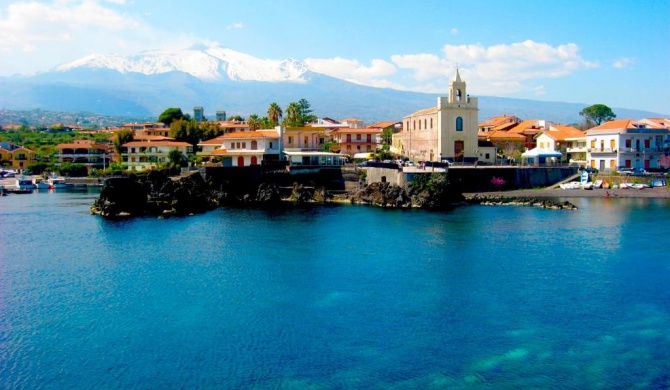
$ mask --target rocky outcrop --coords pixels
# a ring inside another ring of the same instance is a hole
[[[351,195],[350,199],[352,203],[370,204],[381,207],[404,208],[414,207],[434,210],[451,208],[455,205],[464,201],[463,195],[458,188],[450,184],[444,175],[431,175],[428,182],[421,184],[414,183],[407,188],[405,188],[385,182],[372,183]]]
[[[174,179],[159,171],[153,171],[144,177],[129,177],[111,178],[106,180],[99,197],[91,208],[92,212],[107,218],[150,215],[154,216],[187,215],[206,212],[215,208],[220,204],[220,194],[209,189],[197,172]]]
[[[521,197],[508,197],[497,195],[475,195],[467,200],[467,203],[471,204],[490,205],[503,206],[507,205],[514,206],[531,206],[559,210],[576,210],[579,208],[566,200],[562,202],[544,199]]]

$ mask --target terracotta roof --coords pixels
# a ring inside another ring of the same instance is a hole
[[[539,132],[545,130],[539,126],[537,118],[532,120],[528,120],[520,122],[514,127],[509,130],[509,132],[514,133],[535,132]]]
[[[513,116],[509,115],[504,115],[502,116],[496,116],[489,119],[479,124],[478,127],[488,127],[490,126],[494,127],[509,123],[515,123],[517,118]]]
[[[175,141],[132,141],[123,145],[124,147],[151,146],[173,146],[177,147],[182,146],[191,146],[191,144],[185,142]]]
[[[516,133],[512,133],[507,131],[493,131],[495,132],[486,133],[485,135],[481,135],[481,139],[482,138],[493,140],[515,140],[522,141],[526,139],[524,135]]]
[[[381,134],[382,130],[377,128],[358,128],[360,129],[352,128],[344,128],[339,130],[338,129],[337,134]]]
[[[568,138],[575,138],[586,137],[586,133],[582,131],[571,126],[561,125],[554,125],[551,130],[546,130],[541,132],[540,134],[545,134],[551,138],[557,141],[564,141]]]
[[[217,139],[239,139],[262,138],[278,138],[279,134],[274,130],[260,130],[256,131],[249,131],[229,133],[225,134],[221,136],[217,137]]]
[[[490,131],[507,131],[512,128],[516,126],[518,124],[515,122],[507,122],[509,123],[504,123],[491,129]]]
[[[654,130],[668,130],[662,126],[640,121],[629,119],[621,119],[605,122],[600,125],[587,130],[589,132],[595,131],[596,132],[601,131],[616,130],[633,129],[644,128]]]
[[[394,127],[395,125],[401,123],[397,121],[387,121],[385,122],[379,122],[368,126],[368,128],[378,128],[383,129],[391,127]]]
[[[670,129],[670,119],[666,118],[647,118],[640,120],[648,123],[653,124],[663,128],[667,128]]]
[[[203,141],[202,141],[197,145],[219,145],[223,142],[223,138],[220,136],[218,137]]]

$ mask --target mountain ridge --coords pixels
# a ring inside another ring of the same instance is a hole
[[[204,106],[207,115],[223,109],[230,115],[247,116],[254,113],[264,116],[270,103],[277,102],[284,108],[291,102],[304,98],[309,101],[315,114],[338,119],[356,117],[368,123],[391,120],[400,122],[403,117],[424,108],[436,106],[438,96],[445,96],[448,86],[445,84],[445,94],[422,93],[370,87],[352,83],[316,72],[306,64],[296,60],[267,60],[218,46],[210,46],[171,51],[152,50],[128,56],[107,56],[92,54],[31,76],[16,76],[0,78],[0,86],[5,92],[0,97],[0,107],[8,109],[39,109],[59,111],[86,111],[109,115],[140,117],[156,116],[167,107],[180,107],[188,113],[193,106]],[[524,119],[547,119],[557,123],[580,123],[579,111],[591,104],[543,101],[485,96],[479,96],[479,122],[498,115],[515,115]],[[612,107],[618,118],[661,117],[665,115],[648,111]]]

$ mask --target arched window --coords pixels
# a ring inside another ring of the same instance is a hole
[[[463,121],[462,117],[457,117],[456,120],[456,131],[463,131]]]
[[[431,118],[430,123],[430,127],[432,130],[433,126],[433,118]]]
[[[427,119],[424,119],[424,129],[428,129],[427,124]]]

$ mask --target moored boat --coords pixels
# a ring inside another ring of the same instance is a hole
[[[54,189],[63,189],[67,187],[66,183],[65,178],[61,177],[51,176],[48,180],[49,188]]]
[[[32,191],[35,187],[32,180],[30,178],[23,176],[16,178],[15,187],[15,189],[22,190],[20,191],[25,191],[27,190]]]
[[[50,187],[49,183],[45,180],[41,178],[34,178],[33,181],[34,188],[38,190],[45,190],[50,188]]]

